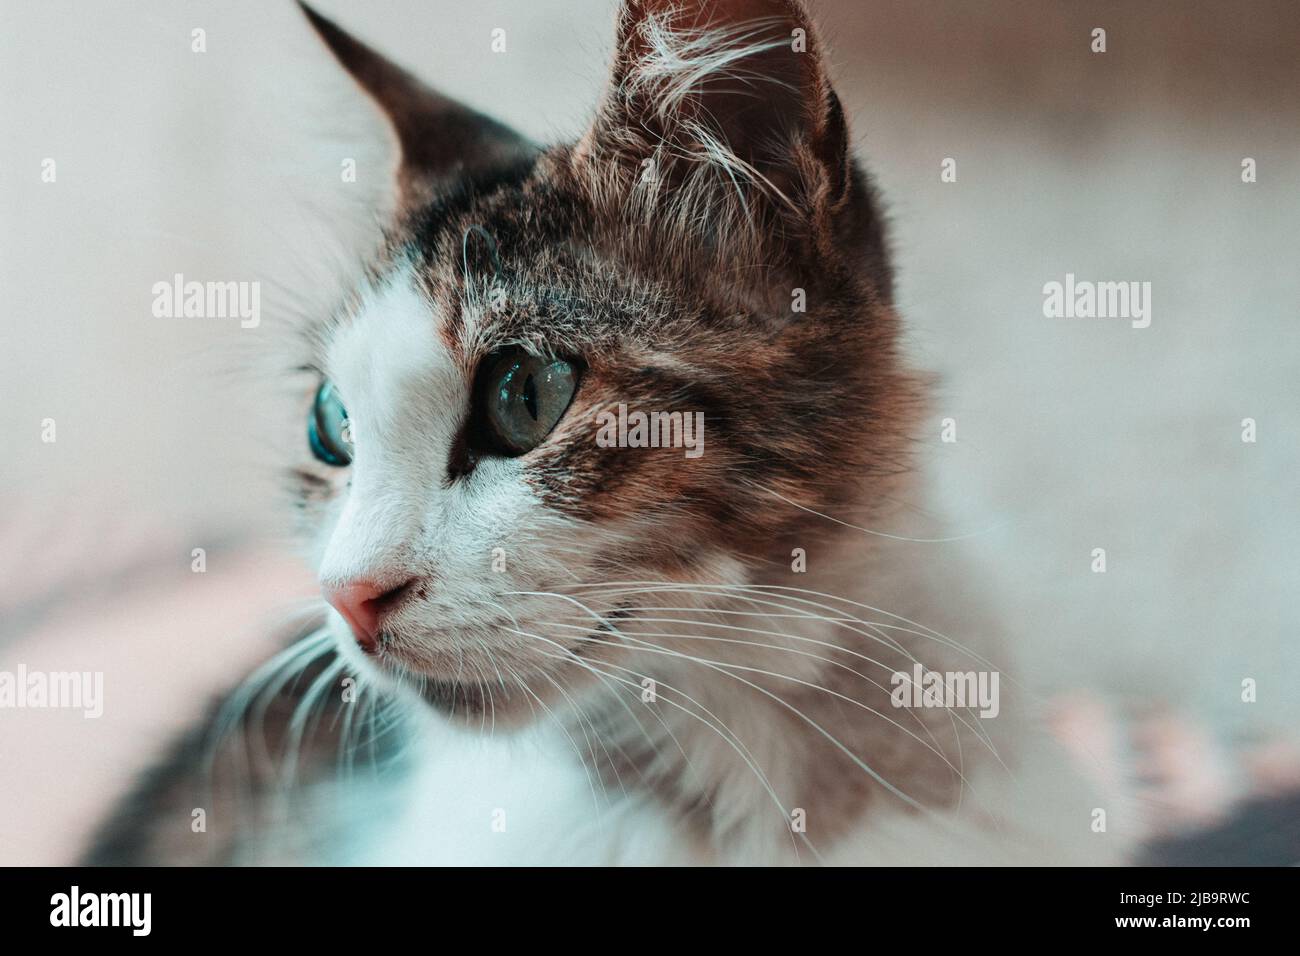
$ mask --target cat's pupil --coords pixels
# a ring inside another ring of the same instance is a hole
[[[537,398],[537,390],[533,375],[529,374],[526,378],[523,389],[523,398],[525,407],[528,412],[535,422],[539,416]]]
[[[564,359],[537,356],[518,346],[508,346],[487,357],[482,365],[475,391],[475,432],[471,439],[482,453],[510,456],[522,455],[542,442],[555,426],[568,408],[576,387],[578,370],[573,363]]]

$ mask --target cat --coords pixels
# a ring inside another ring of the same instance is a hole
[[[880,531],[926,491],[913,461],[929,380],[903,360],[882,201],[850,147],[849,120],[830,83],[824,44],[802,5],[792,0],[626,0],[619,9],[612,71],[589,129],[575,142],[543,147],[435,92],[305,4],[307,22],[388,120],[399,154],[394,215],[362,286],[306,333],[298,505],[329,610],[278,657],[223,700],[117,811],[86,857],[90,863],[1118,863],[1135,853],[1134,831],[1117,808],[1108,829],[1097,793],[1044,728],[1042,701],[1014,679],[1014,655],[972,569],[947,545]],[[698,419],[703,452],[691,457],[670,442],[597,441],[600,418],[623,409]],[[991,708],[952,695],[968,674],[998,692]],[[913,686],[920,674],[940,675],[934,696]]]

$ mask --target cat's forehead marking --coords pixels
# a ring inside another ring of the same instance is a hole
[[[426,389],[444,392],[436,397],[447,402],[459,398],[450,394],[457,364],[438,329],[446,320],[436,302],[422,292],[412,269],[405,266],[362,292],[351,320],[338,326],[327,349],[326,368],[347,399],[354,402],[417,383]]]

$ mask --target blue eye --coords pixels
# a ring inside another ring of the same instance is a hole
[[[351,462],[351,436],[347,413],[331,383],[327,382],[322,383],[317,392],[308,421],[308,437],[310,448],[317,459],[332,466],[343,467]]]

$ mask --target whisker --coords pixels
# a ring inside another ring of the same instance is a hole
[[[632,593],[661,592],[691,594],[716,597],[715,590],[730,592],[734,587],[741,590],[741,596],[728,593],[729,599],[740,600],[765,606],[774,606],[789,610],[797,609],[787,603],[756,598],[750,594],[751,586],[737,585],[707,585],[702,587],[714,590],[705,590],[699,586],[686,585],[675,582],[654,583],[649,587],[639,587],[632,589],[616,588],[605,593]],[[874,633],[864,632],[843,619],[826,617],[809,613],[810,619],[824,621],[849,630],[869,639],[878,641],[896,650],[913,663],[920,663],[917,657],[897,642],[875,632],[884,629],[896,629],[929,639],[930,635],[918,630],[876,622],[867,622],[851,616],[851,620]],[[959,722],[974,734],[983,744],[1007,773],[1012,773],[1001,757],[991,739],[980,725],[972,710],[968,707],[964,716],[958,709],[949,709],[949,715],[954,724]],[[786,601],[792,601],[826,610],[837,610],[829,606],[803,598],[785,595]],[[930,639],[941,640],[948,645],[980,660],[991,667],[990,663],[962,648],[954,642],[934,632],[938,636]],[[840,648],[847,653],[875,663],[879,663],[849,648]],[[715,608],[690,608],[694,610],[717,612]],[[1014,678],[1008,677],[1011,684],[1018,685]],[[832,599],[843,600],[830,595],[821,595]],[[759,590],[761,594],[767,595],[767,590]],[[673,609],[678,611],[687,609],[679,607]],[[602,584],[590,587],[608,587]],[[642,585],[650,582],[635,582]],[[805,592],[815,594],[819,592]]]
[[[785,496],[750,479],[742,478],[743,482],[760,491],[765,492],[797,509],[850,529],[871,535],[893,540],[914,543],[952,543],[972,539],[1006,527],[1007,523],[991,526],[982,530],[953,536],[930,538],[921,538],[889,533],[867,528],[847,522],[803,505]]]
[[[894,719],[862,702],[817,684],[792,676],[727,662],[714,661],[724,666],[739,668],[795,682],[824,692],[854,705],[898,728],[941,759],[960,777],[960,772],[938,748],[938,742],[923,720],[911,708],[906,712],[930,733],[931,742],[927,742]],[[722,637],[675,632],[652,632],[636,631],[638,637],[668,638],[712,641],[775,650],[807,657],[847,671],[885,693],[889,693],[882,684],[846,664],[809,652],[780,645]],[[800,640],[798,636],[757,629],[741,628],[707,622],[694,622],[675,619],[637,617],[635,623],[676,623],[699,626],[710,626],[751,633],[790,638]],[[590,627],[557,622],[547,622],[555,626],[589,632]],[[892,672],[892,668],[879,662],[871,661]]]
[[[658,687],[666,688],[700,709],[710,720],[665,696],[657,694],[657,699],[664,701],[712,730],[733,749],[757,779],[775,805],[783,821],[789,821],[789,814],[767,778],[739,737],[715,714],[692,696],[666,682],[656,681]],[[538,635],[525,632],[524,636],[534,637],[560,649],[561,654],[545,655],[567,662],[576,663],[592,671],[601,673],[630,687],[634,692],[639,693],[641,686],[637,681],[598,671],[602,667],[610,667],[638,677],[644,676],[637,672],[609,661],[595,662],[584,660],[576,657],[556,643]],[[820,855],[807,835],[798,833],[810,851],[820,860]],[[681,744],[673,734],[674,741],[681,750]],[[797,836],[791,831],[792,841]]]

